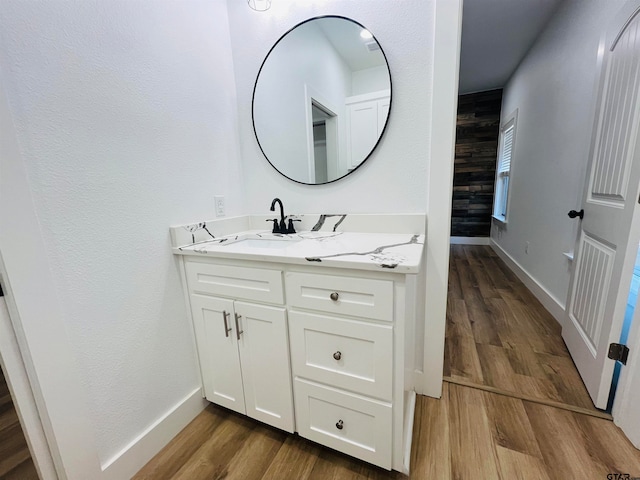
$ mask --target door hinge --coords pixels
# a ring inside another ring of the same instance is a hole
[[[629,352],[629,348],[625,345],[620,344],[616,343],[612,343],[609,347],[608,356],[609,359],[615,360],[620,362],[624,365],[628,364],[627,363]]]

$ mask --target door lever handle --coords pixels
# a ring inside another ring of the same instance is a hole
[[[573,219],[577,217],[578,217],[582,220],[584,217],[584,209],[579,210],[581,211],[572,210],[568,212],[568,216]]]

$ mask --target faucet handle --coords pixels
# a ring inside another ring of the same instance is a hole
[[[293,225],[293,222],[301,222],[301,219],[289,218],[288,226],[286,232],[287,234],[291,234],[296,233],[295,229]]]
[[[277,219],[268,219],[264,221],[271,222],[273,222],[273,226],[272,233],[281,233],[280,230],[279,224]]]

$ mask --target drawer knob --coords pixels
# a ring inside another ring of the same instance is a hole
[[[336,292],[334,292],[330,294],[330,299],[333,301],[337,301],[339,298],[339,294]]]
[[[336,427],[338,430],[342,430],[344,428],[343,421],[344,420],[340,420],[336,423]]]
[[[333,355],[333,358],[337,361],[341,359],[341,353],[340,351],[336,351]]]

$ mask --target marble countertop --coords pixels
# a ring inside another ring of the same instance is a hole
[[[295,264],[318,265],[332,267],[384,271],[399,273],[418,273],[421,264],[425,239],[424,235],[401,234],[306,231],[287,235],[273,234],[266,230],[249,230],[242,232],[179,246],[173,248],[174,254],[191,255]]]

